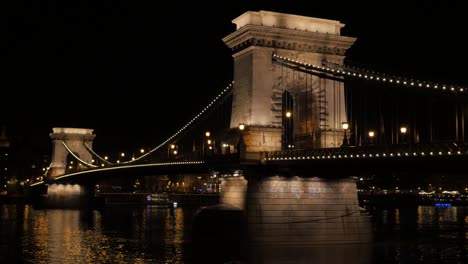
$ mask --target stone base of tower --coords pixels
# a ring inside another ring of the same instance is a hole
[[[241,131],[237,128],[234,128],[230,130],[226,139],[226,142],[230,145],[238,152],[239,151],[241,140],[245,146],[242,152],[241,160],[261,160],[263,156],[261,155],[266,152],[277,151],[281,151],[281,142],[282,128],[278,127],[247,126],[246,125],[245,130]]]
[[[242,176],[237,177],[229,177],[221,178],[220,196],[219,200],[221,204],[226,204],[234,206],[242,210],[245,210],[245,202],[247,190],[247,180]]]
[[[46,193],[36,197],[33,203],[36,207],[41,208],[62,208],[73,209],[90,208],[94,206],[94,185],[63,184],[50,184],[52,185],[47,185],[47,189]]]
[[[297,177],[289,178],[276,176],[259,179],[250,179],[248,185],[246,212],[248,219],[249,236],[252,245],[314,245],[370,242],[372,238],[372,230],[369,217],[362,214],[361,210],[358,204],[357,189],[354,180],[348,179],[301,178]]]
[[[319,139],[316,145],[317,148],[334,148],[341,147],[343,143],[344,135],[344,131],[342,130],[324,130],[320,132],[320,134]]]

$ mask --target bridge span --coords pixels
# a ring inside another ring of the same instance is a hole
[[[353,44],[356,38],[340,35],[343,24],[338,21],[264,11],[244,13],[232,21],[238,28],[222,40],[233,51],[234,69],[234,81],[206,107],[173,135],[148,152],[132,160],[112,163],[93,152],[91,142],[94,137],[86,131],[86,138],[61,134],[53,136],[55,153],[61,153],[60,158],[54,158],[54,172],[46,181],[31,185],[37,187],[58,184],[76,183],[84,186],[80,195],[91,197],[97,181],[115,177],[130,178],[136,175],[160,177],[164,175],[216,175],[220,180],[220,202],[235,207],[245,215],[249,230],[249,241],[256,244],[295,245],[365,243],[373,241],[369,218],[359,206],[356,176],[378,172],[410,175],[414,173],[467,173],[468,148],[465,126],[468,116],[467,89],[376,74],[345,66],[345,53]],[[229,102],[229,121],[223,120],[220,131],[211,133],[196,131],[190,137],[188,131],[207,113],[222,102]],[[357,96],[346,88],[349,77],[380,83],[365,91],[359,82]],[[78,171],[67,171],[65,150],[81,164]],[[396,92],[410,94],[420,110],[405,99],[404,103],[394,96]],[[444,113],[432,113],[432,105],[444,106]],[[366,92],[378,99],[371,101],[366,96]],[[91,156],[96,156],[98,163],[92,164]],[[80,153],[84,148],[93,155]],[[149,157],[159,161],[153,163]],[[58,129],[63,133],[70,130]],[[190,143],[184,146],[184,139]],[[377,94],[375,87],[381,88]]]

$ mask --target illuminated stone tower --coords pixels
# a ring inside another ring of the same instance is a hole
[[[63,143],[65,143],[74,154],[86,163],[92,163],[92,156],[84,145],[86,143],[91,149],[95,135],[92,133],[94,129],[74,128],[55,127],[50,135],[53,144],[52,157],[52,161],[50,167],[50,171],[49,175],[52,179],[59,175],[66,173],[69,161],[74,161],[74,166],[77,170],[86,168],[74,159],[66,148]]]
[[[312,75],[301,74],[272,61],[273,54],[317,65],[323,65],[324,61],[343,65],[346,50],[355,42],[356,38],[340,36],[340,30],[344,25],[339,21],[264,11],[255,12],[249,11],[234,19],[233,22],[237,27],[236,31],[222,39],[233,52],[234,64],[234,84],[232,110],[230,128],[235,129],[241,123],[247,125],[243,135],[247,152],[253,160],[260,153],[266,151],[275,151],[285,148],[282,138],[284,134],[285,94],[290,97],[293,124],[294,141],[297,147],[339,147],[343,141],[342,123],[347,121],[346,115],[343,83]],[[308,105],[300,102],[307,101]]]

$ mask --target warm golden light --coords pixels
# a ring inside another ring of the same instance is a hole
[[[174,150],[173,153],[175,155],[177,155],[178,151],[177,153],[177,150]]]
[[[349,126],[348,122],[342,122],[342,127],[345,131],[346,130],[350,127]]]
[[[211,135],[209,131],[206,131],[205,134],[206,137],[210,137],[210,135]]]
[[[370,138],[373,138],[375,136],[375,132],[373,131],[369,131],[368,134]]]
[[[286,117],[289,118],[290,118],[292,114],[290,113],[292,112],[288,111],[286,113]]]
[[[175,149],[175,145],[173,144],[171,144],[170,147],[171,149]]]
[[[104,159],[107,160],[108,160],[108,156],[105,156]]]
[[[405,126],[401,126],[403,127],[400,127],[400,131],[403,135],[404,134],[407,132],[407,128]]]
[[[209,139],[207,141],[208,146],[209,145],[213,142]]]
[[[120,157],[125,157],[125,153],[122,152],[120,155],[122,156]]]
[[[239,123],[239,130],[241,130],[241,131],[245,129],[245,125],[241,123],[240,125]]]
[[[142,154],[146,152],[145,151],[144,148],[141,148],[140,150],[140,154],[141,152]]]

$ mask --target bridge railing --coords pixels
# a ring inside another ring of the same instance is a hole
[[[428,143],[406,144],[399,144],[387,146],[374,145],[362,146],[350,146],[334,148],[312,149],[298,149],[269,152],[265,153],[266,160],[277,160],[294,158],[305,159],[338,158],[369,157],[380,157],[403,156],[436,155],[468,155],[468,142],[458,141],[449,141],[451,142]]]

